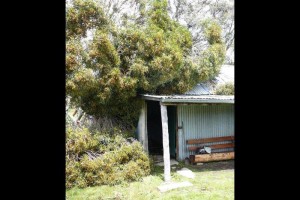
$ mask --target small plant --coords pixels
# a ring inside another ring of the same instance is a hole
[[[230,83],[223,84],[218,86],[215,91],[215,94],[218,95],[234,95],[234,84],[230,82]]]

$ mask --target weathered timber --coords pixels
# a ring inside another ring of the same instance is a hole
[[[190,155],[190,160],[192,164],[199,162],[204,162],[217,161],[226,160],[230,160],[234,159],[234,152],[223,152],[221,153],[204,154],[194,155]]]
[[[165,182],[169,182],[171,181],[171,177],[170,172],[171,171],[170,164],[170,159],[169,140],[168,123],[167,108],[165,105],[161,104],[160,103],[161,113],[162,129],[163,147],[164,168],[164,178]]]
[[[219,137],[209,138],[199,139],[195,139],[187,140],[187,144],[192,144],[207,143],[214,142],[227,141],[234,140],[234,136],[226,136],[224,137]]]
[[[143,146],[144,151],[148,153],[148,143],[147,126],[147,107],[145,101],[143,101],[143,102],[140,115],[139,117],[138,126],[138,138],[140,142]]]

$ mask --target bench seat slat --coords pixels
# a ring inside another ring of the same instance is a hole
[[[195,139],[187,140],[187,144],[194,144],[209,143],[213,142],[228,141],[234,140],[234,136],[227,136],[223,137],[219,137],[211,138]]]

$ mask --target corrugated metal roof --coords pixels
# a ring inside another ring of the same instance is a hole
[[[212,87],[211,89],[211,84],[205,83],[200,83],[198,84],[191,90],[185,93],[185,94],[190,95],[209,95],[213,94],[211,93]]]
[[[223,65],[218,76],[212,80],[202,83],[198,83],[193,89],[185,93],[187,95],[212,95],[214,94],[214,90],[216,86],[230,82],[234,83],[234,65]]]
[[[165,103],[234,103],[234,96],[232,95],[229,96],[225,95],[167,95],[154,95],[144,94],[140,96],[142,97],[141,98],[148,100],[159,101]]]

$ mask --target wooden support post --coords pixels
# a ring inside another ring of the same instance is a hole
[[[169,182],[171,181],[170,168],[170,158],[169,141],[168,123],[167,108],[167,107],[161,103],[160,102],[161,114],[162,125],[163,143],[163,149],[164,167],[164,178],[165,182]]]
[[[148,143],[147,126],[147,109],[146,102],[144,101],[142,106],[141,111],[139,118],[138,127],[138,139],[141,143],[143,146],[144,151],[148,153]]]

